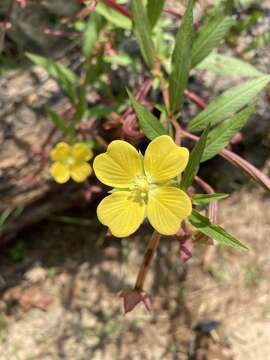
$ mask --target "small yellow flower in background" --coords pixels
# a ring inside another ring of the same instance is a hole
[[[55,163],[51,166],[50,171],[51,175],[57,183],[62,184],[67,182],[70,178],[79,183],[85,181],[92,171],[91,167],[88,162],[93,156],[93,152],[88,148],[86,144],[82,143],[77,143],[72,146],[60,141],[50,153],[50,159]]]
[[[182,220],[190,215],[192,210],[192,206],[190,198],[181,190],[173,185],[171,180],[180,174],[185,168],[188,162],[189,156],[189,152],[187,148],[177,146],[170,137],[165,134],[154,139],[147,147],[144,158],[143,158],[134,147],[125,141],[117,140],[113,141],[108,147],[107,152],[99,155],[95,158],[93,166],[97,178],[102,182],[107,185],[115,188],[111,195],[104,198],[100,203],[97,209],[97,215],[100,222],[109,227],[113,235],[117,237],[122,237],[129,236],[137,230],[146,216],[149,220],[150,224],[161,234],[166,235],[174,235],[178,230]]]

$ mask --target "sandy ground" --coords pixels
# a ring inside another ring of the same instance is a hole
[[[213,248],[196,247],[193,258],[184,266],[178,258],[178,246],[172,238],[163,238],[146,284],[146,290],[150,291],[154,299],[152,312],[148,314],[141,305],[124,317],[118,294],[121,289],[131,287],[134,282],[148,236],[148,229],[144,228],[144,235],[138,235],[121,242],[104,237],[104,229],[79,227],[46,221],[22,233],[15,243],[1,252],[1,285],[4,289],[0,304],[2,311],[0,318],[0,360],[69,359],[76,360],[99,359],[187,359],[195,334],[192,328],[201,320],[213,320],[221,322],[219,327],[211,333],[211,338],[208,342],[207,359],[267,360],[270,349],[270,332],[269,283],[267,277],[270,267],[269,219],[270,201],[266,194],[253,188],[245,188],[220,204],[219,222],[236,235],[250,247],[250,251],[246,253],[218,245]]]

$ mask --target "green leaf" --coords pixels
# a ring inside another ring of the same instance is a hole
[[[270,76],[268,75],[253,79],[239,85],[235,86],[230,89],[226,91],[211,102],[206,109],[201,112],[189,123],[188,128],[189,131],[198,131],[204,129],[209,123],[214,124],[219,122],[229,117],[246,105],[267,85],[270,80]]]
[[[151,140],[152,140],[158,136],[166,134],[167,136],[168,132],[167,131],[157,118],[148,110],[138,103],[130,92],[128,90],[128,93],[130,100],[138,118],[140,126],[146,136]]]
[[[191,62],[191,52],[193,36],[193,0],[189,0],[187,8],[180,27],[177,33],[175,46],[172,57],[171,64],[172,69],[169,80],[169,88],[170,110],[174,113],[182,104],[183,100],[183,96],[188,80],[189,73]]]
[[[242,32],[245,30],[246,30],[259,21],[259,20],[263,15],[263,11],[261,10],[253,10],[250,15],[245,14],[245,17],[237,21],[235,25],[232,27],[230,36],[233,37],[233,36],[237,36]]]
[[[132,11],[134,30],[141,52],[145,61],[150,68],[154,67],[153,66],[153,46],[151,36],[151,28],[148,19],[145,6],[143,4],[142,0],[132,0]]]
[[[108,55],[104,56],[104,62],[112,64],[114,64],[122,66],[128,66],[133,64],[133,58],[129,55],[120,51],[119,52],[117,55]]]
[[[82,120],[86,112],[87,106],[86,90],[86,86],[82,85],[79,89],[78,101],[76,105],[76,110],[74,115],[74,119],[78,122]]]
[[[190,155],[190,158],[187,166],[184,172],[181,182],[181,187],[184,191],[185,190],[192,184],[194,179],[198,172],[200,164],[201,158],[203,154],[207,140],[208,133],[209,131],[209,127],[207,127],[201,136],[199,140],[193,149]]]
[[[201,204],[203,205],[208,204],[213,201],[217,201],[225,198],[229,196],[228,194],[220,193],[215,193],[211,194],[194,194],[192,197],[192,201],[197,204]]]
[[[26,55],[30,60],[36,64],[41,66],[47,71],[49,75],[55,78],[59,83],[63,89],[71,99],[76,100],[76,95],[75,86],[79,81],[78,76],[71,70],[64,65],[42,56],[30,53],[26,53]]]
[[[4,210],[0,215],[0,228],[3,227],[3,226],[7,220],[10,216],[13,210],[13,208],[8,208]]]
[[[148,0],[147,7],[147,13],[149,21],[151,28],[153,28],[157,22],[162,12],[165,2],[165,0]]]
[[[199,230],[202,233],[209,237],[214,239],[223,244],[227,245],[243,250],[248,250],[248,248],[242,243],[234,237],[221,227],[217,225],[211,223],[209,219],[193,209],[192,213],[189,218],[189,220],[193,226]]]
[[[267,31],[262,34],[254,38],[256,39],[250,43],[244,50],[244,52],[249,52],[250,50],[254,50],[254,49],[266,47],[270,42],[270,31]]]
[[[59,74],[62,74],[69,82],[74,84],[74,83],[78,82],[79,79],[77,75],[71,70],[62,64],[58,62],[56,62],[52,60],[42,56],[30,53],[26,53],[26,56],[33,62],[38,65],[42,66],[48,73],[50,75],[58,80],[60,80],[59,78]]]
[[[257,77],[266,75],[255,68],[255,67],[247,62],[241,60],[227,55],[212,53],[202,62],[197,67],[197,69],[202,70],[207,70],[215,73],[220,75],[229,76],[252,77]]]
[[[124,15],[118,12],[110,7],[99,1],[95,9],[96,12],[101,15],[105,18],[110,22],[116,26],[124,29],[131,30],[132,28],[132,23],[130,19]]]
[[[67,125],[65,122],[64,118],[51,109],[49,108],[46,109],[46,110],[49,117],[56,127],[66,135],[67,135],[70,141],[73,142],[75,141],[76,137],[75,129],[74,129],[73,125]]]
[[[88,62],[86,70],[86,73],[84,82],[84,86],[88,86],[93,84],[93,83],[99,79],[101,72],[102,74],[103,66],[104,54],[102,53],[100,53],[97,57]]]
[[[230,28],[234,23],[233,18],[218,15],[205,24],[201,30],[198,36],[194,42],[192,49],[191,61],[192,67],[193,67],[200,63],[204,58],[208,56],[211,52],[219,43],[223,39]]]
[[[88,18],[86,24],[85,29],[83,35],[83,42],[82,46],[83,50],[83,53],[86,58],[89,58],[91,54],[94,47],[95,47],[98,40],[99,33],[102,27],[103,23],[102,18],[98,13],[94,12],[92,12]]]
[[[237,132],[239,132],[246,123],[252,114],[255,108],[255,104],[251,106],[246,108],[226,121],[215,128],[209,133],[204,151],[201,162],[208,160],[216,155],[224,148],[228,145],[230,141]]]

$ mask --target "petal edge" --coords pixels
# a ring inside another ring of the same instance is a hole
[[[97,211],[97,215],[100,222],[105,225],[109,227],[113,235],[120,238],[128,236],[134,233],[139,227],[143,221],[145,214],[145,205],[134,201],[130,199],[130,191],[117,191],[106,197],[102,200],[98,206]]]
[[[114,140],[108,147],[107,152],[99,155],[95,159],[93,165],[94,170],[97,177],[101,182],[109,186],[120,188],[128,188],[136,176],[140,175],[142,172],[142,167],[141,160],[139,154],[135,148],[127,142],[120,140]]]
[[[147,207],[147,216],[151,225],[160,233],[164,235],[174,235],[178,230],[181,224],[182,220],[189,216],[192,210],[192,204],[190,199],[187,194],[183,191],[177,188],[164,186],[165,187],[160,187],[154,190],[149,199]]]
[[[185,168],[188,162],[189,156],[189,150],[184,147],[180,147],[175,144],[170,136],[166,135],[161,135],[153,140],[148,146],[145,153],[144,166],[145,171],[148,176],[152,179],[152,182],[158,183],[162,183],[168,181],[172,179],[181,173]]]

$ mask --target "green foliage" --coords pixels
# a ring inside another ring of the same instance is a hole
[[[201,205],[205,205],[211,203],[212,201],[216,201],[221,200],[229,196],[227,195],[229,194],[219,193],[215,193],[213,194],[196,194],[192,195],[192,199],[193,203]]]
[[[134,29],[135,34],[143,56],[145,61],[150,68],[154,67],[153,66],[153,46],[151,36],[151,29],[149,21],[147,15],[145,6],[143,4],[142,0],[132,0],[132,10]]]
[[[248,248],[238,240],[221,227],[217,225],[211,223],[209,219],[193,209],[192,214],[189,218],[189,220],[194,227],[202,233],[207,236],[218,241],[219,243],[227,245],[243,250],[248,250]]]
[[[187,166],[184,172],[181,182],[181,188],[185,190],[191,185],[193,181],[199,170],[199,168],[201,160],[206,144],[209,131],[209,127],[207,127],[204,131],[199,140],[193,149],[190,155],[190,158]]]
[[[162,12],[165,2],[165,0],[148,0],[147,5],[147,13],[149,21],[151,28],[153,28],[157,22]]]
[[[231,29],[229,37],[233,36],[235,37],[252,26],[253,25],[263,16],[263,12],[262,11],[254,10],[256,11],[252,11],[252,12],[250,15],[246,16],[235,24]]]
[[[65,119],[60,115],[56,113],[56,112],[49,108],[46,108],[48,116],[56,127],[66,135],[67,135],[70,141],[73,142],[76,140],[76,133],[73,125],[71,124],[67,125]]]
[[[21,262],[22,261],[26,258],[27,254],[27,249],[26,245],[24,241],[19,241],[9,250],[9,254],[12,259],[13,260],[17,262]]]
[[[92,53],[92,51],[97,43],[98,41],[99,33],[104,23],[102,20],[101,16],[97,13],[93,12],[89,17],[86,23],[85,28],[83,34],[83,44],[82,49],[83,47],[83,53],[86,58],[89,58]]]
[[[99,1],[97,6],[96,8],[96,12],[101,15],[112,24],[120,28],[126,29],[127,30],[131,30],[132,28],[132,23],[130,19],[106,5],[100,1]]]
[[[206,109],[199,113],[196,117],[192,119],[188,126],[188,130],[193,132],[202,130],[209,124],[213,125],[231,116],[235,112],[239,111],[243,107],[253,100],[258,93],[267,85],[270,80],[270,76],[262,76],[231,88],[215,99],[210,103]]]
[[[42,56],[30,53],[26,53],[26,56],[34,63],[43,67],[47,71],[49,75],[55,78],[59,83],[63,89],[74,102],[76,98],[76,94],[74,86],[79,80],[78,76],[71,70],[64,65]]]
[[[252,65],[244,61],[231,56],[221,54],[217,54],[213,52],[198,65],[197,69],[207,70],[223,76],[229,76],[252,77],[259,77],[265,75],[267,75],[258,70]]]
[[[188,80],[189,72],[191,63],[190,62],[192,45],[193,35],[193,0],[189,0],[187,8],[180,27],[177,33],[175,46],[172,57],[171,66],[171,72],[169,80],[169,89],[170,109],[173,113],[180,107],[183,101],[183,96]]]
[[[0,230],[2,229],[9,220],[14,220],[20,216],[24,209],[24,206],[20,205],[16,206],[18,207],[13,208],[11,207],[4,210],[0,215]]]
[[[243,50],[246,52],[259,48],[262,48],[266,46],[270,43],[270,31],[268,31],[256,37],[254,41],[252,41],[250,45],[249,45]]]
[[[248,107],[215,128],[209,133],[204,151],[201,160],[201,162],[208,160],[213,157],[229,144],[230,141],[237,132],[239,132],[246,123],[252,114],[255,108],[255,105],[251,105],[253,106]]]
[[[164,127],[156,117],[148,110],[138,103],[130,92],[128,92],[129,97],[133,107],[135,111],[139,121],[140,127],[143,131],[146,136],[151,140],[160,135],[168,134],[167,130]]]
[[[8,208],[4,210],[0,215],[0,228],[3,227],[3,226],[11,214],[13,210],[12,208]]]
[[[215,47],[219,44],[221,40],[223,40],[228,31],[234,23],[233,18],[228,16],[222,16],[218,15],[206,23],[202,29],[201,29],[199,34],[194,42],[192,49],[191,62],[193,68],[200,63],[204,58],[208,56]]]

